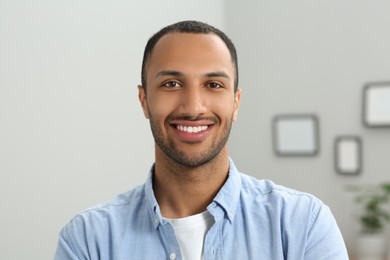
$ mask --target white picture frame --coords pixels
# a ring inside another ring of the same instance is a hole
[[[363,91],[363,122],[365,126],[370,127],[390,127],[390,82],[377,82],[375,83],[369,83],[364,86]]]
[[[335,167],[336,171],[340,174],[347,175],[358,175],[362,170],[362,142],[360,138],[356,136],[340,136],[335,139]]]
[[[281,115],[275,116],[273,122],[274,150],[277,156],[314,156],[319,153],[319,127],[318,118],[312,114],[294,114],[290,115]]]

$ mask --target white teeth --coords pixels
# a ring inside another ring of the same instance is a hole
[[[209,127],[207,126],[189,126],[177,125],[177,129],[181,131],[184,131],[190,133],[197,133],[203,131],[204,131]]]

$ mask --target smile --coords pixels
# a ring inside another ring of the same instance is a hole
[[[207,125],[203,126],[190,126],[176,125],[176,128],[181,131],[191,133],[198,133],[204,131],[208,129],[208,127]]]

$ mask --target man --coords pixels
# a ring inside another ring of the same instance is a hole
[[[55,259],[269,259],[338,259],[348,259],[346,249],[338,227],[328,207],[313,196],[276,185],[270,181],[258,180],[238,172],[233,162],[229,157],[227,142],[232,123],[236,120],[241,94],[238,88],[238,71],[236,50],[233,44],[226,35],[212,26],[197,21],[184,21],[169,26],[156,33],[148,42],[145,49],[142,68],[142,85],[138,87],[140,100],[145,116],[149,120],[155,141],[155,163],[145,184],[119,196],[111,201],[80,213],[61,231]]]

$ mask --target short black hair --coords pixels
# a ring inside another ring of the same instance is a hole
[[[148,41],[145,47],[142,64],[141,77],[142,86],[146,91],[146,66],[149,58],[153,49],[158,41],[165,35],[169,33],[183,33],[206,34],[214,34],[221,38],[226,45],[230,53],[232,62],[234,66],[235,70],[234,91],[236,91],[238,86],[238,62],[236,49],[233,43],[227,36],[227,35],[218,29],[208,24],[202,22],[190,20],[188,21],[183,21],[172,24],[163,28],[152,36]]]

